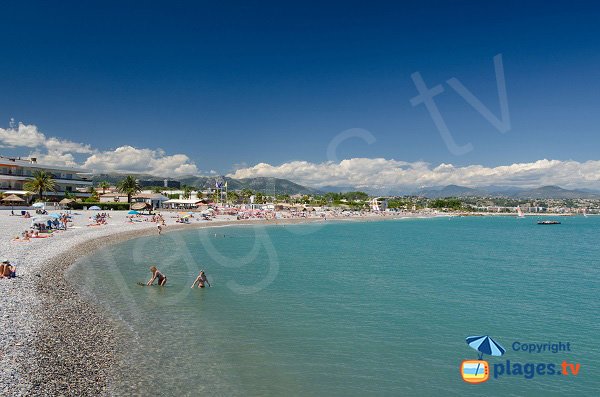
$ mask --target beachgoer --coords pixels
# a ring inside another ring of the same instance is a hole
[[[207,284],[210,288],[211,286],[207,279],[206,275],[202,269],[192,285],[191,288],[194,288],[195,285],[198,284],[198,288],[203,288],[206,286],[203,284]]]
[[[165,285],[167,281],[167,277],[158,270],[155,266],[150,266],[150,271],[152,272],[152,276],[150,280],[149,280],[147,284],[148,286],[152,285],[155,279],[158,279],[158,284],[159,286],[163,286]]]
[[[9,262],[11,261],[4,259],[0,264],[0,278],[15,278],[16,276],[16,266],[14,266]]]
[[[158,234],[161,235],[162,229],[162,225],[159,223],[157,223],[157,226]]]

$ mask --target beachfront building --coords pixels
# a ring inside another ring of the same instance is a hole
[[[83,198],[90,197],[90,193],[79,191],[88,189],[92,186],[91,175],[84,170],[72,167],[51,165],[38,163],[36,158],[21,159],[0,156],[0,192],[8,195],[13,194],[20,196],[25,199],[32,200],[34,195],[30,195],[23,189],[26,182],[32,179],[35,171],[44,171],[52,175],[56,184],[55,191],[44,192],[44,195],[52,199],[59,199],[63,197],[67,194],[79,198]]]
[[[163,202],[163,208],[168,209],[196,209],[203,204],[203,201],[199,199],[171,199]]]
[[[162,207],[164,202],[168,201],[170,199],[162,194],[156,193],[141,193],[132,197],[132,202],[143,202],[148,206],[153,209],[157,209]],[[127,200],[125,197],[125,203]]]
[[[128,199],[127,194],[120,193],[118,192],[113,193],[100,194],[99,197],[99,201],[102,203],[111,203],[115,202],[117,203],[121,202],[122,203],[126,203]]]

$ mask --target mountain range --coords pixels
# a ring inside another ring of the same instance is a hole
[[[409,189],[390,191],[390,189],[383,189],[346,186],[342,187],[330,186],[325,186],[318,189],[304,186],[285,179],[278,178],[264,177],[237,179],[226,177],[191,176],[176,179],[182,184],[202,189],[213,188],[217,181],[227,182],[229,191],[247,189],[272,195],[279,194],[285,194],[292,195],[296,194],[311,195],[333,192],[365,191],[371,195],[390,196],[413,195],[431,198],[458,197],[497,197],[547,199],[572,199],[576,198],[593,199],[600,199],[600,192],[587,189],[579,189],[571,190],[562,188],[558,186],[545,186],[529,189],[512,186],[488,186],[473,188],[456,185],[438,186],[422,188],[415,191]],[[106,181],[114,185],[122,179],[125,175],[112,173],[113,174],[95,174],[92,181],[96,184],[101,181]],[[162,186],[163,178],[149,175],[139,174],[135,177],[141,180],[157,181],[157,186]]]
[[[590,199],[600,199],[600,192],[589,190],[571,190],[562,188],[558,186],[545,186],[528,189],[511,186],[492,186],[472,188],[454,185],[450,185],[442,187],[423,188],[415,192],[415,195],[431,198],[454,197],[500,197],[521,198],[544,199],[573,199],[577,198]]]
[[[215,187],[217,180],[221,183],[227,182],[228,189],[232,191],[237,190],[247,189],[273,195],[278,194],[286,194],[291,195],[298,194],[307,195],[322,194],[322,191],[300,185],[285,179],[266,177],[261,177],[237,179],[226,177],[191,176],[175,179],[183,185],[187,185],[195,188],[206,189]],[[106,181],[111,184],[114,185],[124,178],[125,174],[113,173],[108,174],[97,174],[93,175],[92,180],[95,185],[102,181]],[[136,179],[147,181],[156,181],[156,186],[162,186],[165,178],[144,174],[135,174]]]

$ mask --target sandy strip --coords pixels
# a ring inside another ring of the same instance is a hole
[[[110,225],[98,227],[87,227],[89,213],[79,211],[82,215],[75,217],[74,228],[50,238],[24,243],[6,242],[28,226],[31,221],[18,217],[8,216],[8,211],[0,211],[0,238],[2,250],[1,255],[17,263],[19,278],[12,280],[0,279],[0,331],[0,396],[60,395],[106,395],[110,393],[109,384],[112,374],[120,360],[115,356],[116,330],[119,326],[104,309],[87,301],[64,277],[65,272],[77,259],[103,247],[135,238],[157,233],[155,223],[145,222],[132,224],[125,222],[125,212],[111,212]],[[167,226],[163,233],[194,228],[234,225],[271,224],[292,224],[324,221],[320,218],[240,221],[230,220],[194,222],[190,225],[177,224],[166,214]],[[374,217],[343,218],[338,220],[375,221],[398,217]]]

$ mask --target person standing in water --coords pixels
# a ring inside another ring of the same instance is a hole
[[[203,270],[202,269],[192,285],[191,288],[194,288],[195,285],[198,284],[198,288],[204,288],[206,283],[209,287],[211,287],[210,283],[209,283],[205,274]]]
[[[167,277],[158,270],[155,266],[150,266],[150,271],[152,272],[152,276],[150,280],[149,280],[146,285],[150,287],[153,283],[155,279],[158,279],[158,284],[159,286],[163,286],[165,285],[167,281]]]

